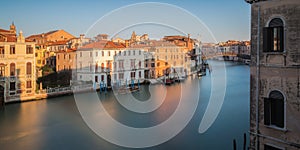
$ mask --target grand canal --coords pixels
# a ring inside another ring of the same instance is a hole
[[[11,104],[6,105],[5,108],[0,110],[0,149],[6,150],[29,149],[33,150],[38,149],[48,150],[59,149],[130,149],[112,144],[100,137],[91,130],[83,120],[74,100],[74,95],[45,100]],[[249,71],[249,66],[233,62],[225,62],[226,70],[226,79],[227,81],[225,98],[220,113],[210,128],[205,132],[200,134],[198,131],[199,125],[208,105],[211,91],[211,77],[209,74],[201,78],[189,78],[182,84],[199,83],[199,89],[188,89],[193,92],[200,92],[199,102],[196,111],[191,120],[187,125],[180,133],[170,140],[166,142],[147,149],[190,149],[217,150],[221,149],[228,150],[233,149],[233,139],[237,139],[237,145],[238,149],[242,149],[243,143],[243,134],[248,133],[249,127],[249,94],[250,90]],[[178,105],[180,95],[178,96],[182,87],[178,83],[173,85],[164,87],[169,91],[168,93],[160,92],[161,85],[141,86],[141,90],[131,96],[142,101],[150,97],[149,87],[158,96],[165,97],[165,100],[157,110],[149,113],[136,113],[128,110],[121,105],[116,99],[116,97],[112,91],[105,93],[97,93],[108,114],[118,121],[129,126],[140,128],[154,126],[162,122],[170,117]],[[224,62],[214,61],[209,61],[217,66]],[[183,103],[188,101],[192,98],[184,97],[182,99]],[[122,132],[114,131],[113,134],[122,134]],[[85,94],[87,102],[89,99],[89,94]],[[126,102],[126,96],[122,96],[124,99]],[[247,145],[249,140],[247,135]],[[98,119],[102,121],[100,116]]]

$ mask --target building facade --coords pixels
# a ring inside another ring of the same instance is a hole
[[[66,50],[61,50],[57,52],[56,53],[56,72],[65,71],[72,71],[76,69],[76,49],[64,49]]]
[[[152,58],[147,59],[147,65],[150,69],[149,73],[150,78],[158,78],[158,77],[166,75],[166,74],[171,75],[171,77],[179,76],[179,77],[188,75],[191,71],[191,61],[187,55],[187,50],[183,47],[178,46],[171,42],[165,41],[151,41],[149,45],[150,47],[148,51],[149,53],[153,54]],[[153,61],[154,59],[154,63],[153,65]]]
[[[251,5],[251,59],[250,70],[251,74],[250,109],[250,149],[281,150],[300,150],[300,61],[300,28],[299,24],[300,20],[300,1],[294,0],[269,0],[265,1],[255,0],[247,0]]]
[[[112,79],[112,83],[119,85],[128,85],[133,83],[136,84],[144,82],[145,78],[145,51],[141,49],[125,49],[125,50],[118,54],[114,56],[113,66],[114,66],[112,73],[113,78]]]
[[[114,57],[115,55],[120,54],[124,51],[125,47],[123,44],[113,42],[104,40],[99,40],[101,41],[94,42],[86,45],[76,51],[76,81],[86,81],[91,82],[96,85],[94,86],[99,86],[101,82],[108,86],[111,86],[112,81],[111,77],[111,73],[115,70],[113,70],[114,66],[113,67]]]
[[[34,98],[35,94],[36,84],[35,55],[35,43],[26,41],[21,30],[18,36],[17,36],[15,27],[12,23],[10,30],[6,30],[0,29],[0,89],[0,103],[18,101],[22,100],[26,100]]]

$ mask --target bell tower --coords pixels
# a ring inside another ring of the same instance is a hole
[[[15,34],[16,34],[16,28],[13,21],[12,24],[10,26],[10,31]]]

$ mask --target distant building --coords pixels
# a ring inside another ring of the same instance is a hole
[[[95,37],[95,41],[107,41],[108,39],[108,35],[106,34],[99,34]]]
[[[185,47],[186,50],[189,51],[193,49],[194,47],[194,40],[190,38],[190,34],[189,33],[187,37],[185,36],[178,35],[170,36],[164,36],[163,40],[166,41],[168,41],[174,43],[176,46]]]
[[[70,49],[66,48],[68,49],[58,51],[57,53],[56,51],[56,72],[65,71],[77,71],[75,70],[76,68],[76,49]]]
[[[300,150],[300,58],[300,28],[299,24],[300,20],[300,1],[296,0],[246,0],[251,4],[251,76],[250,85],[251,89],[250,104],[250,149],[279,150]]]
[[[150,77],[151,78],[157,78],[161,76],[168,75],[172,77],[179,76],[185,76],[189,74],[190,74],[191,64],[191,60],[186,56],[187,52],[184,47],[182,47],[178,46],[171,42],[165,41],[152,41],[149,43],[150,49],[147,51],[153,55],[152,58],[147,59],[148,62],[146,62],[147,66],[151,68],[150,69],[149,75],[145,75]],[[170,68],[166,68],[167,65]],[[148,66],[149,63],[152,65]]]
[[[9,30],[0,29],[0,104],[3,104],[5,102],[9,102],[26,100],[34,98],[35,94],[36,84],[35,55],[35,43],[27,41],[23,35],[21,30],[18,36],[16,33],[16,28],[14,24],[12,24]]]
[[[145,77],[144,72],[145,74],[145,64],[144,66],[145,60],[145,51],[144,51],[140,49],[132,49],[128,48],[114,56],[114,59],[113,63],[114,68],[112,72],[113,77],[112,79],[112,83],[114,83],[118,85],[128,85],[133,83],[136,84],[144,82]]]

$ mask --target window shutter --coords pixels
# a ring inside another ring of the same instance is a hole
[[[284,101],[281,99],[277,99],[276,101],[275,99],[275,103],[276,115],[275,113],[276,117],[276,125],[281,128],[285,127],[284,126]]]
[[[273,50],[272,43],[273,39],[272,36],[273,38],[272,33],[272,28],[268,27],[264,27],[263,30],[263,50],[264,52],[268,52]]]
[[[270,115],[271,113],[270,110],[271,112],[270,107],[270,99],[266,98],[264,100],[264,124],[266,125],[270,125]]]
[[[280,27],[278,28],[280,41],[279,45],[280,51],[284,51],[284,32],[283,27]]]

